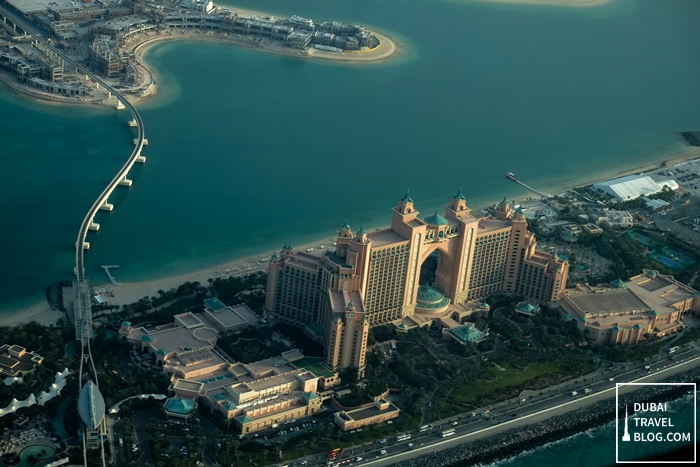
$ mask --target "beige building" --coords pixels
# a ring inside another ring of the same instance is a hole
[[[400,409],[380,395],[375,398],[372,404],[370,404],[350,410],[340,410],[334,414],[334,422],[341,430],[345,431],[354,430],[366,426],[379,423],[398,418],[400,414]]]
[[[501,292],[525,295],[531,299],[544,302],[556,301],[566,285],[569,264],[554,256],[537,250],[534,236],[527,228],[527,222],[522,212],[512,212],[505,199],[497,206],[494,217],[478,219],[472,215],[460,190],[445,207],[444,217],[437,212],[421,219],[408,192],[392,210],[391,228],[368,233],[361,229],[354,234],[347,222],[338,233],[336,249],[317,256],[285,246],[279,256],[273,255],[270,265],[267,293],[266,310],[283,320],[303,327],[317,323],[323,327],[328,365],[333,368],[354,367],[363,375],[367,327],[393,323],[403,330],[436,322],[453,327],[465,316],[482,309],[480,299]],[[436,251],[439,256],[435,283],[430,287],[419,286],[420,270],[424,261]],[[431,301],[436,292],[443,298]],[[419,296],[422,287],[425,293]]]
[[[652,270],[645,270],[643,274],[631,278],[626,282],[617,280],[605,285],[590,286],[586,283],[564,291],[561,298],[562,317],[566,320],[576,320],[585,337],[604,344],[635,344],[647,337],[663,336],[682,328],[681,315],[687,312],[697,313],[700,308],[700,299],[695,290],[677,281],[671,276],[661,275]]]
[[[32,371],[35,367],[43,362],[43,358],[33,352],[27,352],[25,348],[17,345],[3,344],[0,348],[0,377],[18,377]]]
[[[197,406],[197,401],[204,402],[212,412],[217,412],[227,419],[233,419],[243,434],[271,427],[278,422],[308,416],[319,410],[323,399],[321,395],[340,383],[338,374],[324,366],[321,358],[308,358],[296,350],[287,351],[277,357],[249,364],[233,362],[216,345],[220,333],[239,330],[257,321],[256,316],[245,306],[227,307],[216,298],[205,299],[205,312],[200,314],[184,313],[175,316],[172,323],[149,330],[143,327],[133,328],[129,322],[123,322],[119,333],[123,340],[140,346],[142,352],[154,356],[157,364],[171,379],[170,391],[176,395],[165,402],[166,413],[170,416],[188,418]]]

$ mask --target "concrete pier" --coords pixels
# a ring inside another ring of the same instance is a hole
[[[125,108],[124,104],[120,101],[117,102],[116,108],[117,110],[121,110],[125,109]]]
[[[148,140],[144,138],[143,141],[143,146],[147,146],[148,144]],[[138,143],[138,139],[134,138],[136,139],[133,140],[135,145],[139,144]]]
[[[124,178],[119,183],[120,186],[125,186],[130,187],[132,184],[133,183],[132,180],[131,180]]]
[[[113,205],[108,203],[103,203],[99,208],[100,210],[109,211],[111,212],[113,209]]]
[[[128,122],[129,127],[136,127],[138,126],[137,122],[133,119]]]
[[[94,222],[89,225],[89,230],[94,231],[98,231],[100,228],[100,224],[94,223]]]
[[[143,163],[147,162],[146,161],[146,157],[144,156],[139,156],[136,158],[136,162]]]
[[[90,246],[90,243],[88,242],[83,242],[83,249],[85,250],[89,250]]]
[[[112,275],[109,270],[111,268],[119,268],[119,265],[105,265],[101,266],[105,271],[109,279],[113,286],[117,286],[121,285]]]

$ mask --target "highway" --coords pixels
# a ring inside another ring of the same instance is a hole
[[[349,465],[371,465],[375,467],[384,467],[426,454],[450,448],[473,440],[490,436],[517,427],[540,422],[554,416],[581,408],[611,397],[615,397],[617,383],[627,382],[651,383],[690,369],[700,366],[700,351],[693,345],[688,346],[689,350],[676,356],[671,360],[667,357],[659,360],[654,363],[642,362],[626,373],[615,376],[612,381],[607,376],[594,385],[587,385],[595,390],[589,395],[583,395],[583,387],[575,388],[579,394],[574,398],[569,390],[551,398],[532,403],[527,403],[492,418],[482,419],[479,411],[475,417],[454,418],[458,425],[453,426],[451,420],[437,424],[427,433],[412,432],[413,439],[396,444],[396,437],[387,438],[387,445],[374,445],[372,450],[362,454],[363,447],[356,447],[353,453],[347,452],[351,456],[361,456],[363,460]],[[440,432],[454,427],[456,434],[447,438],[442,438]],[[619,390],[620,394],[630,392],[637,388],[626,385]],[[387,455],[381,455],[377,449],[386,449]],[[643,365],[650,365],[652,371],[643,370]],[[407,443],[414,443],[411,448]]]

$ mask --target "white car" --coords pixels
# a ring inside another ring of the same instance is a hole
[[[578,394],[577,391],[573,391],[571,394],[572,396],[576,396]]]
[[[386,439],[382,439],[380,440],[379,441],[380,444],[384,444],[388,441]]]
[[[614,381],[614,378],[610,377],[612,378],[609,378],[609,381],[612,381],[610,382]]]
[[[387,451],[385,450],[381,450],[380,453],[380,455],[386,455],[387,453]]]

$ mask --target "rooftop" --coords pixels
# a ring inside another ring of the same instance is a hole
[[[385,230],[377,231],[368,234],[368,238],[372,241],[372,248],[376,248],[388,245],[391,245],[401,243],[408,243],[408,240],[405,240],[390,229]]]
[[[292,365],[299,369],[303,369],[312,373],[318,377],[329,378],[336,376],[337,372],[328,369],[323,363],[324,359],[319,357],[305,357],[304,359],[293,362]]]
[[[482,340],[487,337],[480,331],[471,323],[467,323],[466,325],[454,329],[450,329],[449,332],[462,342],[476,342]]]

